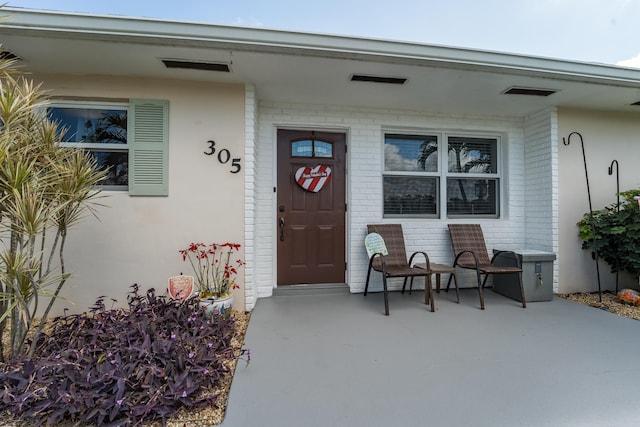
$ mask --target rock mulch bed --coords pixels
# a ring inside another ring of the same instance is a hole
[[[598,293],[586,293],[558,294],[557,296],[562,298],[607,311],[620,316],[638,320],[640,320],[640,307],[623,304],[618,301],[615,294],[607,291],[602,293],[602,301],[600,302]]]

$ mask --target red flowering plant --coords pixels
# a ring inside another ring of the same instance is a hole
[[[228,243],[214,243],[210,244],[198,243],[192,243],[185,249],[179,251],[184,261],[188,260],[194,271],[195,278],[199,291],[200,298],[211,297],[223,297],[230,294],[231,290],[240,288],[235,282],[235,278],[238,273],[238,268],[246,263],[240,259],[232,260],[232,256],[241,248],[240,244],[226,242]]]

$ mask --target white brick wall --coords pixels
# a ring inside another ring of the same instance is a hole
[[[255,306],[256,298],[255,278],[256,264],[255,233],[257,194],[255,190],[256,174],[256,157],[257,145],[256,141],[257,119],[257,110],[255,88],[253,85],[245,85],[245,150],[244,155],[245,197],[245,255],[246,265],[244,266],[245,282],[245,310],[251,310]]]
[[[557,129],[558,125],[557,112],[554,108],[541,111],[525,118],[525,144],[524,148],[525,164],[526,211],[525,218],[525,239],[528,248],[555,253],[559,257],[558,230],[558,144]],[[558,291],[558,261],[554,265],[554,291]]]
[[[399,222],[403,224],[408,251],[426,250],[433,261],[450,263],[452,259],[447,224],[456,220],[413,219],[386,221],[382,220],[382,136],[385,129],[395,129],[492,132],[503,136],[504,171],[501,216],[499,220],[483,219],[472,222],[481,223],[489,248],[514,249],[526,246],[525,229],[527,203],[525,197],[524,127],[522,118],[442,115],[415,112],[304,104],[285,104],[260,101],[256,146],[255,180],[250,181],[255,188],[254,257],[255,268],[251,276],[252,285],[247,284],[247,308],[252,308],[256,298],[271,296],[276,278],[275,246],[276,236],[275,196],[273,189],[276,181],[275,162],[276,128],[306,128],[347,132],[347,196],[348,200],[347,237],[348,283],[353,293],[363,291],[366,277],[367,260],[363,245],[367,223]],[[528,179],[535,181],[536,172],[543,174],[547,171],[541,166],[532,170]],[[473,276],[461,276],[461,282],[472,283]],[[400,281],[391,284],[393,289],[402,285]],[[372,286],[380,285],[378,280]]]

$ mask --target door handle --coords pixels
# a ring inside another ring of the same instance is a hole
[[[283,217],[281,217],[279,218],[280,236],[280,241],[284,241],[285,240],[284,233],[285,221]]]

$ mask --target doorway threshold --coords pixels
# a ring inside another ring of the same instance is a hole
[[[311,295],[336,294],[346,294],[350,293],[349,287],[344,283],[323,283],[321,284],[308,284],[286,285],[281,285],[274,289],[273,296],[288,296]]]

